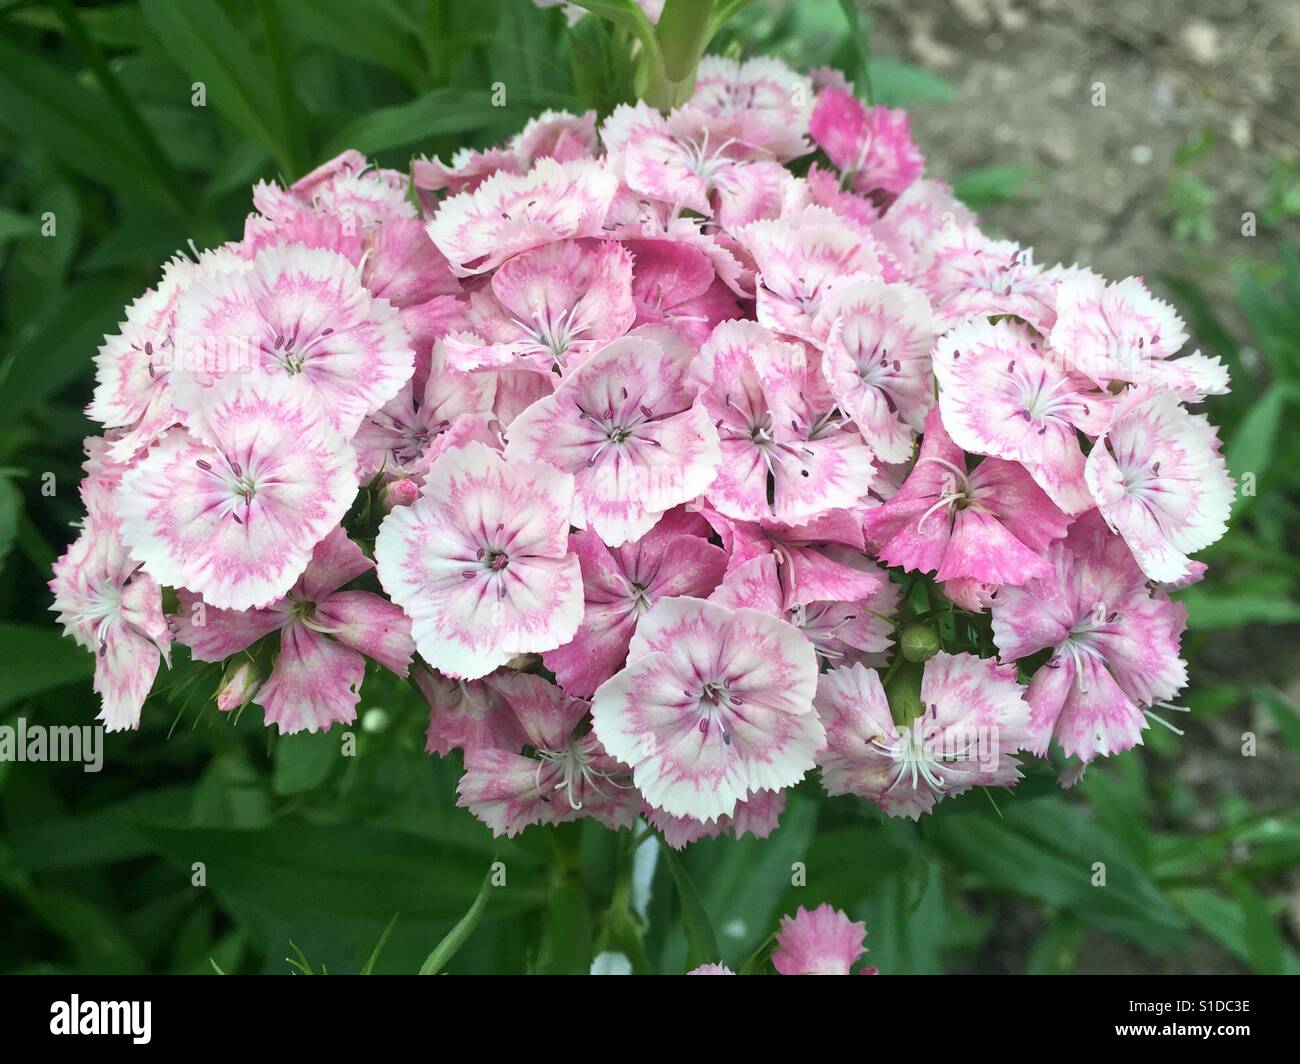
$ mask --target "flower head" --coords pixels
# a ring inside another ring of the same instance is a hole
[[[736,610],[684,596],[659,601],[638,623],[625,668],[598,688],[592,700],[593,728],[609,752],[633,768],[635,783],[649,802],[671,814],[706,820],[733,813],[737,803],[757,791],[783,788],[797,782],[811,766],[824,735],[811,706],[817,667],[812,646],[789,624],[755,610]]]
[[[474,442],[442,454],[428,469],[422,496],[415,504],[392,511],[381,524],[375,548],[379,579],[388,595],[410,616],[416,645],[427,663],[452,677],[480,678],[519,654],[554,649],[572,638],[582,617],[582,585],[578,559],[567,552],[567,536],[573,496],[573,477],[538,462],[505,462],[498,453],[481,443]]]
[[[849,975],[852,967],[866,951],[864,944],[866,933],[865,923],[851,921],[846,914],[825,903],[810,912],[800,905],[794,917],[783,916],[777,936],[777,949],[771,958],[774,966],[781,975]]]
[[[717,431],[686,377],[694,351],[669,329],[644,327],[635,334],[613,342],[564,380],[553,394],[533,404],[510,424],[505,455],[509,461],[542,461],[573,475],[575,488],[574,524],[592,528],[609,546],[617,546],[646,534],[664,512],[703,493],[714,480],[720,459]]]
[[[212,606],[234,610],[267,605],[285,594],[303,572],[316,544],[338,525],[356,493],[356,461],[353,452],[322,415],[317,401],[280,374],[224,378],[210,388],[202,417],[193,422],[194,435],[174,428],[123,476],[117,499],[123,541],[158,583],[195,592]]]

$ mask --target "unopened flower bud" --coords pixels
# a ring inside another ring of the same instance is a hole
[[[255,661],[246,657],[240,657],[231,663],[224,675],[216,695],[216,703],[219,710],[226,712],[242,707],[250,701],[260,688],[265,678]]]
[[[418,485],[409,478],[402,478],[391,482],[383,489],[382,498],[382,505],[385,512],[389,512],[400,506],[406,506],[414,503],[419,496],[420,490]]]
[[[900,636],[900,649],[906,661],[919,663],[927,661],[943,648],[937,631],[930,625],[913,621],[904,627]]]

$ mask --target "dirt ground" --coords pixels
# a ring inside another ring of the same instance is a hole
[[[1212,265],[1258,249],[1243,245],[1241,214],[1266,212],[1278,176],[1300,156],[1300,5],[1289,0],[877,0],[873,5],[877,54],[897,55],[943,75],[960,88],[959,104],[921,102],[912,106],[914,135],[946,177],[976,167],[1015,163],[1035,168],[1018,201],[986,208],[981,213],[991,230],[1036,246],[1038,261],[1087,264],[1115,278],[1140,270],[1151,277],[1178,264],[1205,267],[1212,292],[1228,290]],[[1201,197],[1197,182],[1214,198],[1204,209],[1214,232],[1177,239],[1170,202]]]
[[[1142,273],[1158,292],[1162,271],[1193,277],[1208,292],[1230,329],[1235,323],[1230,265],[1241,258],[1270,255],[1278,239],[1300,240],[1296,217],[1276,222],[1278,197],[1294,182],[1300,151],[1300,2],[1277,0],[874,0],[874,53],[904,59],[942,75],[959,88],[958,101],[910,104],[913,133],[937,175],[948,178],[976,168],[1017,164],[1033,169],[1015,200],[980,209],[987,230],[1033,246],[1039,263],[1080,263],[1116,279]],[[1170,829],[1212,829],[1221,799],[1232,794],[1267,808],[1300,794],[1292,760],[1280,750],[1272,765],[1239,756],[1243,729],[1271,730],[1270,723],[1244,709],[1192,723],[1172,770],[1197,793],[1199,808]],[[1275,629],[1232,634],[1206,647],[1204,666],[1222,675],[1269,679],[1298,696],[1293,633]],[[1206,943],[1181,957],[1149,958],[1114,940],[1088,939],[1081,951],[1081,970],[1093,972],[1241,971],[1235,960]],[[1039,929],[1032,913],[1022,909],[1000,913],[995,938],[981,960],[981,971],[1018,970]],[[1300,933],[1300,875],[1270,885],[1287,898],[1291,935]],[[1244,212],[1257,216],[1257,236],[1242,235]]]

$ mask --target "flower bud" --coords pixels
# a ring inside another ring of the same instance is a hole
[[[924,707],[921,696],[921,686],[924,668],[920,663],[904,661],[894,673],[886,687],[886,696],[894,722],[899,725],[909,724],[923,713]]]
[[[419,496],[420,490],[418,485],[409,478],[401,478],[389,483],[383,490],[381,504],[386,514],[399,506],[406,506],[414,503]]]
[[[241,656],[230,662],[215,696],[218,709],[225,712],[240,708],[251,700],[264,682],[265,676],[254,660],[245,656]]]
[[[900,649],[905,659],[910,662],[920,663],[927,661],[943,648],[937,631],[930,625],[918,622],[912,622],[905,626],[900,635]]]

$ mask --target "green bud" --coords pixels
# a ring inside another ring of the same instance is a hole
[[[912,622],[905,626],[900,635],[900,649],[905,659],[910,662],[920,663],[927,661],[943,648],[937,631],[930,625],[918,622]]]

